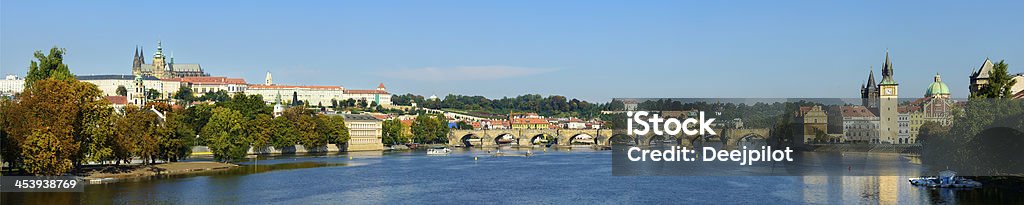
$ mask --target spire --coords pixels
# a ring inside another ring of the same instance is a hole
[[[934,77],[934,82],[941,82],[941,78],[938,72],[937,72],[935,76]]]
[[[869,72],[869,76],[867,84],[868,87],[873,87],[877,85],[874,77],[873,70],[873,66],[872,66]]]
[[[885,59],[882,70],[882,79],[880,83],[880,84],[893,85],[897,84],[893,77],[893,73],[894,69],[892,65],[891,59],[889,55],[888,49],[886,49],[886,54]]]
[[[154,57],[158,57],[156,58],[162,57],[163,53],[162,52],[162,43],[159,39],[158,41],[157,50],[155,54],[154,53]]]

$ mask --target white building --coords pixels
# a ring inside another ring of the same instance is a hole
[[[118,96],[117,91],[118,87],[124,87],[128,93],[135,89],[135,76],[131,75],[82,75],[75,77],[80,81],[94,84],[102,91],[104,96]],[[181,85],[179,81],[161,80],[151,76],[141,76],[142,83],[146,90],[153,89],[160,93],[161,98],[169,98],[178,90]]]
[[[865,106],[842,106],[843,128],[843,132],[846,142],[861,143],[879,143],[879,133],[880,125],[879,118]]]
[[[361,100],[366,101],[368,105],[371,104],[382,105],[380,106],[388,107],[392,105],[391,94],[386,91],[386,88],[383,83],[380,83],[376,89],[372,90],[344,90],[345,99],[350,99]]]
[[[246,93],[254,95],[261,95],[264,100],[268,103],[272,103],[276,98],[277,94],[281,96],[285,104],[291,104],[294,98],[300,101],[307,102],[311,105],[315,105],[332,106],[332,100],[340,101],[344,99],[344,88],[340,86],[304,86],[282,85],[260,85],[254,84],[248,86]]]
[[[313,105],[332,106],[333,100],[338,102],[350,99],[366,101],[367,105],[374,104],[388,107],[392,105],[391,100],[391,94],[386,91],[382,82],[375,90],[348,90],[341,86],[318,86],[296,85],[282,85],[273,83],[272,74],[268,72],[265,78],[264,84],[252,84],[247,86],[246,93],[248,94],[261,95],[264,100],[269,103],[279,95],[282,97],[285,104],[292,104],[294,99]]]
[[[12,96],[23,91],[24,87],[25,81],[24,79],[12,74],[7,74],[4,79],[0,80],[0,96]]]
[[[382,135],[382,122],[374,116],[368,115],[346,114],[341,114],[345,119],[345,124],[349,130],[350,139],[346,149],[348,151],[368,151],[383,150]]]
[[[180,82],[181,85],[191,88],[195,96],[201,96],[207,93],[217,92],[223,90],[230,94],[241,92],[246,92],[248,85],[244,79],[237,78],[202,76],[200,77],[187,77],[166,79],[169,81],[173,81]],[[175,88],[176,91],[179,88]]]

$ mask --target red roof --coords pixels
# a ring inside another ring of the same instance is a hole
[[[388,94],[388,92],[381,90],[345,90],[344,93],[347,94]]]
[[[381,82],[377,88],[381,89],[385,89],[385,87],[383,83],[382,84]]]
[[[172,81],[176,81],[195,84],[247,84],[244,79],[238,78],[216,77],[186,77],[182,78],[172,78],[167,80]]]
[[[920,106],[912,105],[906,105],[898,107],[898,112],[901,113],[905,113],[917,111],[921,109],[921,107]]]
[[[258,84],[248,85],[247,89],[284,89],[288,88],[297,89],[320,89],[341,90],[344,89],[340,86],[311,86],[289,85],[270,85]]]
[[[867,107],[863,106],[842,106],[842,109],[843,117],[875,117],[874,113],[871,112]]]
[[[103,97],[111,103],[117,105],[124,105],[128,103],[126,96],[105,96],[107,97]]]

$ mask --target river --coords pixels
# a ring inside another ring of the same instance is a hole
[[[972,190],[957,190],[918,188],[907,184],[907,176],[623,176],[612,176],[611,151],[594,151],[588,148],[535,150],[532,157],[491,157],[485,150],[458,148],[449,156],[429,156],[422,152],[348,153],[296,156],[263,156],[256,160],[242,162],[240,167],[221,171],[88,185],[83,193],[2,193],[2,204],[298,204],[449,204],[455,202],[470,204],[514,203],[571,204],[620,204],[625,203],[670,204],[882,204],[1023,203],[1024,195],[989,187]]]

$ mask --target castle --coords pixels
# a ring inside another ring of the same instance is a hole
[[[136,48],[132,66],[132,74],[142,76],[142,75],[155,77],[160,79],[181,78],[186,77],[209,76],[209,74],[205,73],[199,64],[178,64],[174,63],[173,55],[168,58],[163,54],[162,43],[158,41],[156,53],[153,53],[152,64],[145,64],[144,54],[142,49]]]

